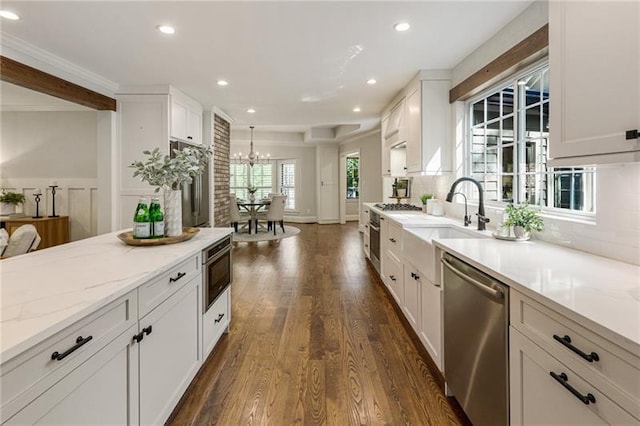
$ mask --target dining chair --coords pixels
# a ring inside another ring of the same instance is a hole
[[[268,211],[259,213],[258,214],[256,222],[256,230],[257,228],[257,223],[260,219],[267,222],[267,229],[270,230],[273,226],[273,232],[276,236],[276,223],[279,223],[283,233],[285,232],[284,224],[283,219],[287,195],[274,195],[271,200],[271,203]]]
[[[241,213],[237,204],[237,200],[234,194],[230,194],[230,221],[233,226],[236,233],[238,232],[238,226],[239,222],[243,220],[247,220],[249,234],[251,234],[251,219],[249,215]]]
[[[8,244],[2,253],[2,257],[6,258],[27,253],[36,249],[41,242],[41,238],[34,225],[29,224],[25,224],[16,229],[9,238]]]

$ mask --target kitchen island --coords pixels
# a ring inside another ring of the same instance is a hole
[[[0,355],[2,364],[2,422],[15,423],[59,422],[66,423],[101,418],[100,422],[130,424],[164,422],[206,357],[202,349],[203,273],[201,251],[231,234],[231,228],[202,228],[195,237],[183,243],[150,247],[127,246],[117,238],[119,231],[4,260],[0,263],[1,291]],[[227,314],[222,324],[229,325]]]

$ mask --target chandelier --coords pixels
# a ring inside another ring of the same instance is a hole
[[[260,152],[254,152],[253,141],[253,134],[254,126],[250,126],[251,131],[250,150],[249,154],[245,157],[242,156],[242,153],[235,154],[233,157],[234,162],[238,164],[248,164],[251,168],[256,164],[266,164],[270,161],[270,156],[268,153],[265,158],[265,156],[258,153]]]

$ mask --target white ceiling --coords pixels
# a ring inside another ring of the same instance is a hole
[[[147,84],[171,84],[202,103],[205,108],[218,107],[233,118],[233,128],[242,128],[255,123],[256,130],[303,131],[313,126],[360,124],[362,132],[378,126],[380,111],[420,69],[447,69],[453,67],[527,7],[531,0],[477,1],[391,1],[257,2],[99,1],[71,2],[3,1],[2,7],[21,15],[21,21],[2,21],[2,32],[16,37],[123,86]],[[392,26],[399,21],[408,21],[412,28],[404,33],[397,33]],[[174,35],[161,34],[155,27],[167,23],[177,28]],[[215,83],[224,78],[230,85],[222,88]],[[373,77],[379,82],[373,86],[367,85],[366,80]],[[250,107],[257,109],[255,115],[245,112]],[[351,111],[356,105],[362,109],[358,114]]]

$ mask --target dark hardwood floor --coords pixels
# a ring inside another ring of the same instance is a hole
[[[277,242],[237,243],[233,250],[234,267],[231,326],[229,334],[223,337],[201,370],[170,419],[169,424],[228,425],[264,424],[272,425],[313,424],[342,425],[439,425],[468,423],[454,400],[444,397],[441,376],[431,373],[435,367],[390,302],[390,297],[364,258],[357,222],[344,225],[294,225],[301,229],[300,235]]]

